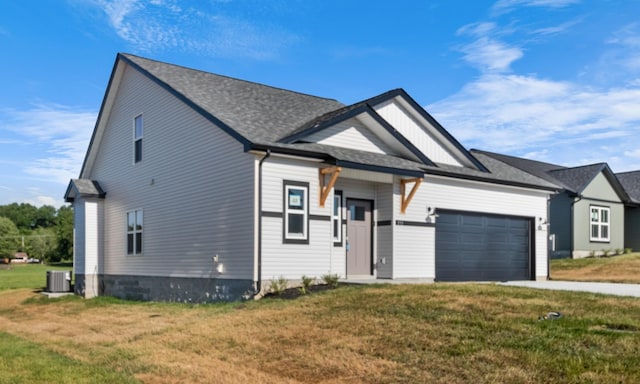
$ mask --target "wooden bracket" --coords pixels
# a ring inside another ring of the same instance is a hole
[[[324,207],[326,201],[332,188],[333,188],[342,169],[341,167],[333,166],[334,167],[323,168],[319,169],[320,189],[320,202],[319,200],[320,207]],[[325,184],[325,175],[330,173],[331,177],[327,184]]]
[[[423,180],[424,179],[418,178],[414,178],[410,179],[400,179],[401,187],[401,213],[405,213],[408,206],[418,189]],[[406,196],[406,183],[414,183],[414,184],[408,196]]]

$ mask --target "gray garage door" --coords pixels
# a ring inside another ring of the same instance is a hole
[[[531,234],[531,223],[529,219],[525,218],[452,211],[438,211],[438,217],[436,223],[436,281],[482,281],[527,280],[531,279],[533,267],[532,248],[530,240]]]

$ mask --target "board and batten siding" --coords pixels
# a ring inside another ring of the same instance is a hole
[[[355,118],[352,118],[305,137],[305,141],[313,142],[340,147],[355,149],[374,153],[395,155],[395,153],[381,140],[363,124]]]
[[[85,273],[85,235],[86,231],[85,208],[84,199],[78,198],[73,202],[74,222],[74,241],[73,245],[74,257],[74,274],[76,275]]]
[[[427,176],[414,197],[405,214],[397,214],[396,220],[427,222],[427,208],[445,209],[535,218],[547,218],[547,204],[548,192],[477,182],[433,176]],[[416,274],[410,268],[418,257],[418,249],[422,258],[428,258],[427,270],[424,277],[435,278],[435,227],[416,227],[424,229],[417,234],[418,230],[409,226],[396,226],[394,246],[394,278],[409,277],[408,273]],[[547,276],[547,228],[543,225],[540,230],[534,229],[535,243],[535,275],[542,278]],[[399,186],[394,189],[398,195],[394,200],[397,212],[399,212]],[[402,244],[398,244],[402,238]]]
[[[253,279],[254,255],[254,175],[256,156],[244,152],[241,144],[172,95],[137,71],[127,66],[110,113],[95,162],[87,177],[99,181],[106,193],[104,212],[104,265],[106,274],[127,275]],[[129,256],[126,249],[126,212],[139,209],[143,210],[143,255]],[[133,131],[134,117],[143,114],[142,162],[133,164]],[[213,259],[216,254],[222,267],[219,273]]]
[[[429,133],[400,105],[395,100],[389,100],[374,106],[375,111],[379,114],[390,124],[426,156],[435,163],[447,164],[457,166],[463,165],[457,160]]]
[[[377,253],[375,263],[378,278],[384,278],[389,279],[393,278],[394,266],[393,248],[394,246],[394,232],[395,226],[393,225],[394,215],[393,209],[394,209],[393,201],[394,197],[393,188],[393,184],[377,184],[377,190],[376,206],[377,214],[376,228],[377,244]]]

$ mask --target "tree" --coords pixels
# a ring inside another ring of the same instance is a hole
[[[55,251],[57,243],[55,231],[47,228],[37,228],[28,237],[29,253],[30,255],[44,261],[60,261],[60,258]]]
[[[57,253],[60,259],[65,260],[71,260],[73,257],[73,241],[74,219],[73,209],[69,206],[63,206],[58,209],[56,220],[56,225],[55,227],[57,243]]]
[[[19,232],[15,224],[8,218],[0,216],[0,258],[12,258],[18,250],[19,244]]]
[[[35,228],[48,228],[52,227],[56,225],[56,210],[53,206],[45,205],[39,208],[38,208],[34,218],[34,224]]]
[[[36,219],[38,211],[38,208],[27,203],[14,203],[0,207],[0,216],[3,216],[9,219],[21,230],[30,230],[36,227]]]

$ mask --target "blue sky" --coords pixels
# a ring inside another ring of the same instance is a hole
[[[467,148],[476,148],[572,166],[606,161],[616,173],[640,168],[640,1],[520,0],[473,1],[463,0],[422,1],[276,0],[212,0],[190,1],[166,0],[22,0],[0,2],[0,71],[3,75],[0,91],[0,204],[19,202],[60,207],[69,178],[77,178],[117,52],[125,52],[247,80],[353,103],[395,88],[403,88]]]

